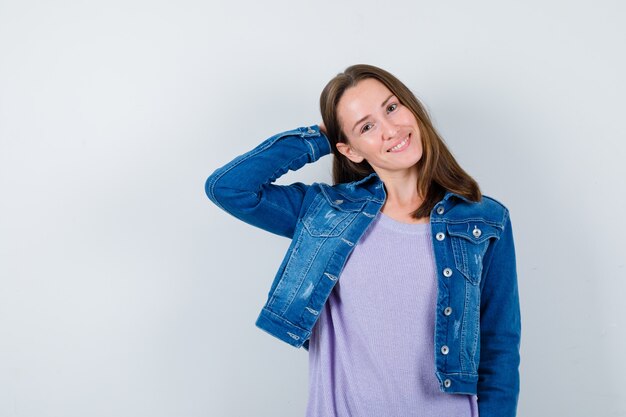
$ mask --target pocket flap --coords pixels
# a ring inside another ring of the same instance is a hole
[[[341,211],[352,212],[361,211],[366,203],[368,203],[366,199],[355,200],[351,199],[339,192],[334,188],[324,184],[320,187],[324,196],[330,205],[334,208]]]
[[[474,243],[481,243],[492,237],[499,238],[501,232],[501,228],[482,221],[474,221],[470,220],[462,223],[448,223],[447,228],[448,234],[451,236],[460,237]]]

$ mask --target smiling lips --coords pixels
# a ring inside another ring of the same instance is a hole
[[[399,143],[392,147],[387,150],[387,152],[400,152],[402,151],[409,145],[410,141],[410,135],[403,140]]]

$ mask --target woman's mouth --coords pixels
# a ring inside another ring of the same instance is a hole
[[[400,152],[402,151],[409,145],[410,141],[410,135],[406,137],[406,138],[396,145],[387,150],[387,152]]]

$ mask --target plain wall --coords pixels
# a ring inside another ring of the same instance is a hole
[[[204,194],[204,181],[212,171],[276,132],[319,122],[318,96],[327,81],[353,62],[379,65],[398,76],[426,103],[436,125],[463,167],[479,181],[483,191],[509,207],[516,241],[523,321],[520,416],[626,416],[626,397],[621,389],[626,369],[626,316],[621,302],[626,291],[624,197],[626,147],[625,108],[624,3],[616,1],[393,1],[176,1],[34,1],[0,0],[0,417],[199,416],[304,416],[307,396],[307,351],[290,347],[253,326],[289,242],[237,221],[211,204]],[[330,181],[330,156],[279,181]]]

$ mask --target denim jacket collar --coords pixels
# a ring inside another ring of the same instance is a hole
[[[384,184],[376,172],[372,172],[372,173],[357,181],[347,184],[346,187],[352,189],[349,191],[352,191],[360,188],[369,191],[370,195],[362,198],[379,202],[384,202],[386,198],[386,193],[384,188]],[[452,197],[458,198],[468,203],[472,203],[472,201],[462,195],[447,190],[442,200],[444,202],[448,200]]]

